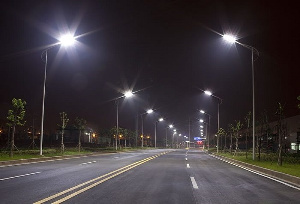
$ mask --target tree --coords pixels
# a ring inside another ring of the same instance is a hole
[[[283,126],[282,122],[284,117],[283,114],[284,108],[281,104],[281,103],[278,102],[278,106],[276,111],[275,114],[277,117],[277,125],[278,141],[278,165],[281,166],[282,166],[282,147],[283,131]]]
[[[74,126],[79,130],[78,145],[78,150],[80,153],[81,149],[81,139],[82,131],[85,130],[87,122],[87,121],[82,118],[75,117],[77,118],[75,118],[75,122]]]
[[[236,154],[239,148],[238,147],[239,132],[241,129],[243,125],[240,120],[234,122],[237,124],[235,124],[234,129],[235,143],[236,141],[235,150],[235,154]]]
[[[234,126],[232,124],[228,124],[228,130],[227,131],[230,135],[230,153],[232,153],[233,142],[232,138],[234,137],[232,137],[234,132]]]
[[[60,114],[61,122],[61,126],[59,123],[58,125],[61,129],[61,152],[64,153],[64,148],[65,150],[63,138],[64,132],[65,129],[69,120],[67,117],[67,114],[65,112],[61,112]]]
[[[223,137],[221,136],[226,136],[226,133],[224,129],[222,128],[220,128],[217,133],[217,135]],[[217,137],[217,141],[219,138],[220,137]],[[219,144],[218,140],[217,143],[218,144]],[[225,138],[225,140],[226,140],[226,139]]]
[[[252,114],[250,110],[246,115],[245,118],[245,123],[247,128],[246,139],[246,157],[247,159],[248,147],[248,135],[250,135],[250,128],[251,124],[250,126],[251,116]]]
[[[12,101],[12,109],[8,110],[8,114],[7,118],[9,122],[8,123],[9,128],[12,127],[11,145],[10,152],[10,157],[13,157],[13,153],[15,146],[14,141],[15,129],[17,125],[22,126],[24,125],[26,121],[24,121],[25,113],[25,108],[26,102],[21,99],[17,99],[13,98]]]

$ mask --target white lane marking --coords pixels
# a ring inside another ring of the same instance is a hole
[[[2,181],[16,178],[28,176],[38,174],[42,172],[33,172],[35,173],[30,173],[16,176],[9,177],[0,179],[0,181]]]
[[[94,161],[90,162],[83,163],[80,165],[85,165],[89,164],[96,163],[96,161]]]
[[[196,182],[194,177],[190,177],[192,184],[194,189],[198,189],[198,186]]]
[[[258,175],[272,180],[287,186],[295,189],[300,191],[300,188],[292,185],[283,181],[277,179],[272,177],[268,176],[267,175],[251,169],[246,167],[244,167],[242,166],[229,161],[227,161],[221,158],[219,158],[213,155],[210,156],[214,156],[212,157],[216,158],[222,161],[238,167],[248,171],[250,172]]]
[[[190,166],[191,165],[187,164],[187,168],[190,168]]]

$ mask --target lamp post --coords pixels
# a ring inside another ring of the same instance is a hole
[[[41,55],[41,56],[43,60],[43,56],[45,56],[44,77],[43,90],[42,109],[41,124],[41,128],[40,147],[40,154],[42,157],[43,153],[43,145],[44,127],[44,111],[45,103],[46,85],[47,72],[48,56],[48,51],[53,48],[59,45],[65,46],[65,47],[73,45],[75,42],[75,38],[74,36],[70,34],[68,34],[61,36],[61,38],[59,40],[60,42],[53,45],[43,51]]]
[[[133,95],[132,91],[126,91],[123,96],[115,100],[116,108],[116,130],[115,145],[116,150],[118,150],[118,147],[117,140],[119,136],[119,112],[118,108],[119,110],[118,103],[119,103],[119,99],[125,97],[125,98],[129,98],[133,96]]]
[[[155,120],[155,147],[156,149],[157,139],[157,123],[163,121],[164,119],[163,118],[159,118],[156,122]]]
[[[166,128],[166,143],[165,141],[166,145],[166,149],[167,147],[167,136],[168,128],[171,129],[174,127],[172,124],[167,127]]]
[[[141,114],[141,118],[142,128],[142,142],[141,147],[143,147],[143,143],[144,133],[144,129],[143,131],[144,127],[143,120],[143,115],[148,114],[150,114],[154,112],[153,109],[148,109],[146,112]]]
[[[252,73],[252,108],[253,116],[252,120],[253,132],[253,160],[255,160],[255,91],[254,68],[254,52],[258,57],[259,55],[259,51],[255,48],[249,45],[248,45],[238,42],[234,36],[225,34],[224,36],[223,34],[223,39],[227,41],[228,42],[232,43],[236,43],[250,50],[251,50],[251,55]]]
[[[218,103],[218,131],[220,127],[220,104],[222,104],[222,99],[221,98],[217,96],[212,94],[213,93],[207,90],[203,92],[205,93],[205,94],[209,96],[211,96],[218,99],[219,100]],[[218,152],[218,143],[217,145],[217,154]],[[219,137],[218,135],[217,137]],[[218,142],[218,139],[217,140]]]
[[[200,113],[204,114],[208,116],[208,126],[207,130],[208,129],[207,134],[208,148],[209,151],[209,147],[210,141],[209,143],[210,136],[209,138],[210,130],[210,119],[211,115],[207,113],[203,110],[200,110]]]

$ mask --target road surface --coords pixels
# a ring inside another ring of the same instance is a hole
[[[277,182],[257,175],[214,158],[200,150],[194,149],[186,150],[157,149],[153,150],[143,150],[124,153],[97,155],[68,159],[50,161],[38,163],[24,164],[16,166],[0,167],[0,203],[74,203],[119,203],[132,204],[136,203],[157,204],[172,204],[181,203],[185,204],[204,203],[287,203],[300,203],[300,191]]]

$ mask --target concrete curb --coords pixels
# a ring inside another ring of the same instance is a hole
[[[290,175],[276,171],[268,169],[254,165],[243,162],[233,159],[218,155],[212,153],[213,156],[218,159],[236,164],[248,168],[252,170],[266,175],[273,178],[289,183],[298,187],[300,187],[300,178],[295,176]]]

